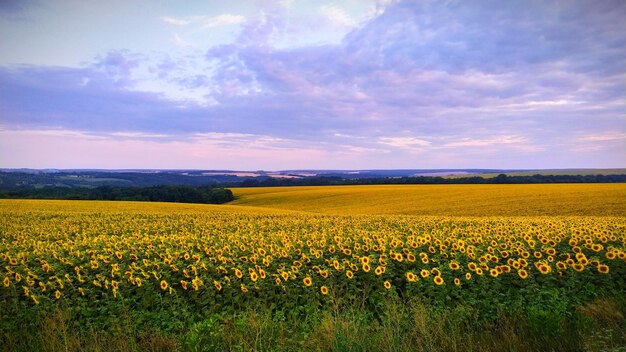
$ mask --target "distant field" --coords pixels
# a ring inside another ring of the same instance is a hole
[[[480,177],[489,178],[495,177],[502,173],[503,173],[509,176],[532,176],[537,174],[546,176],[553,175],[621,175],[626,174],[626,169],[557,169],[553,170],[540,170],[526,171],[510,172],[471,174],[457,175],[450,175],[445,178],[455,178],[472,177],[476,176]]]
[[[256,188],[232,188],[233,192],[238,199],[231,203],[233,205],[292,210],[329,214],[395,214],[418,215],[471,216],[534,216],[543,215],[550,216],[567,215],[622,216],[626,215],[626,184],[535,184],[531,185],[395,185],[349,186],[295,187]]]

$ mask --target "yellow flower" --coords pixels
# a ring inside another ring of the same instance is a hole
[[[418,279],[417,275],[416,275],[412,272],[408,272],[405,274],[408,281],[411,282],[416,282]]]
[[[434,280],[435,284],[439,285],[443,285],[444,283],[444,281],[442,277],[438,275],[436,276],[435,276],[433,280]]]
[[[222,286],[220,282],[214,280],[213,283],[215,287],[218,292],[222,290]]]
[[[307,287],[312,285],[312,281],[311,277],[305,277],[303,280],[303,282]]]
[[[348,279],[352,279],[354,275],[352,271],[351,270],[347,270],[346,273],[346,275]]]
[[[604,264],[599,264],[597,268],[600,273],[604,274],[608,274],[609,272],[609,266]]]
[[[3,281],[3,283],[5,287],[9,287],[10,283],[11,283],[9,278],[7,277],[5,277]]]
[[[384,286],[386,289],[390,289],[392,285],[391,284],[389,281],[384,281]]]
[[[162,290],[166,290],[168,287],[168,283],[164,280],[163,279],[160,283],[160,286]]]
[[[524,269],[520,269],[519,271],[518,269],[518,275],[521,277],[519,278],[526,279],[528,276],[528,272]]]
[[[320,290],[323,295],[327,295],[329,290],[328,289],[326,286],[322,286],[321,285]]]

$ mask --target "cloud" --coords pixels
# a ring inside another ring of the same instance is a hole
[[[620,141],[622,142],[626,141],[626,133],[622,132],[603,132],[605,133],[590,134],[584,135],[579,137],[578,140],[584,142],[607,142]]]
[[[182,26],[195,25],[204,28],[212,28],[216,27],[240,24],[245,22],[246,18],[242,15],[222,14],[221,15],[209,17],[210,16],[198,16],[176,17],[168,17],[170,16],[161,17],[162,21],[168,24],[176,26]]]
[[[410,137],[384,137],[379,139],[379,143],[386,145],[395,147],[399,148],[403,148],[412,149],[418,147],[427,147],[431,145],[431,142],[421,139]]]
[[[324,5],[320,7],[320,13],[333,23],[340,26],[353,27],[357,25],[357,21],[354,20],[345,10],[340,7],[336,5]]]
[[[626,17],[626,2],[610,0],[597,5],[582,1],[546,3],[541,1],[509,2],[423,2],[401,1],[379,5],[377,14],[362,23],[334,4],[320,10],[349,32],[339,43],[279,47],[275,45],[293,28],[286,7],[265,8],[263,13],[247,18],[238,15],[165,17],[160,20],[172,26],[197,28],[241,23],[241,29],[234,42],[209,48],[199,55],[194,49],[150,59],[127,51],[112,51],[81,68],[22,66],[0,69],[0,124],[6,128],[34,130],[64,129],[102,133],[137,133],[163,136],[150,142],[181,142],[204,135],[224,146],[257,135],[253,142],[269,150],[277,145],[313,149],[321,147],[320,155],[332,156],[332,149],[363,155],[369,154],[376,162],[392,166],[415,162],[412,151],[429,150],[433,161],[420,154],[419,162],[474,163],[468,167],[482,167],[489,163],[544,162],[580,163],[575,153],[554,155],[551,150],[571,151],[577,144],[623,140],[626,82],[626,37],[621,20]],[[624,153],[614,146],[585,159],[588,163],[623,164]],[[477,158],[457,159],[460,151],[472,153]],[[162,89],[138,89],[144,81]],[[385,152],[393,150],[393,159]]]

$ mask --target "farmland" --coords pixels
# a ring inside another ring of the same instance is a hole
[[[625,345],[624,318],[626,303],[626,186],[622,184],[578,185],[353,186],[233,189],[237,200],[226,205],[85,201],[0,200],[0,281],[1,345],[9,349],[94,349],[131,350],[156,349],[227,350],[618,350]]]

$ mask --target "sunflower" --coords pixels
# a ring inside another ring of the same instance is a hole
[[[240,279],[242,278],[243,274],[239,269],[235,269],[235,276]]]
[[[474,271],[476,271],[477,267],[477,266],[474,262],[470,262],[468,265],[469,270]]]
[[[363,264],[362,267],[363,271],[368,272],[369,272],[371,268],[369,264]]]
[[[384,281],[384,286],[386,289],[390,289],[391,287],[391,283],[387,280],[388,281]]]
[[[609,266],[604,264],[599,264],[597,268],[600,273],[604,274],[608,274],[609,272]]]
[[[433,281],[434,281],[436,285],[443,285],[444,283],[444,281],[442,277],[438,275],[434,277]]]
[[[384,267],[378,266],[375,270],[375,274],[379,276],[383,274],[385,271]]]
[[[547,274],[551,271],[551,267],[549,265],[543,264],[539,264],[538,267],[537,267],[540,272],[545,275],[546,274]]]
[[[455,278],[454,281],[454,283],[456,286],[460,286],[461,284],[461,282],[459,278]]]
[[[10,283],[11,283],[9,278],[7,277],[5,277],[3,281],[3,283],[5,287],[9,287]]]
[[[417,275],[416,275],[412,272],[407,272],[406,275],[407,280],[410,282],[416,282],[417,280]]]
[[[467,272],[465,276],[466,280],[471,280],[472,276],[471,273]]]
[[[611,259],[611,260],[615,258],[616,256],[615,252],[611,251],[607,251],[605,255],[607,259]]]
[[[519,278],[526,279],[528,276],[528,272],[524,269],[520,269],[519,271],[518,269],[518,275],[521,277]]]
[[[188,288],[188,282],[183,280],[180,281],[181,287],[185,290],[189,289]]]
[[[449,263],[449,268],[452,270],[458,270],[460,267],[458,263],[453,261]]]
[[[346,275],[348,279],[352,279],[354,275],[352,271],[351,270],[347,270],[346,273]]]
[[[243,284],[241,284],[241,288],[240,286],[242,292],[247,293],[249,291],[247,287]]]
[[[580,272],[584,270],[585,266],[583,264],[579,263],[575,263],[572,265],[575,271]]]
[[[56,290],[55,293],[55,297],[57,300],[60,299],[61,295],[61,292],[58,290]]]
[[[250,279],[254,282],[256,282],[258,279],[258,275],[257,273],[253,271],[250,275]]]
[[[497,269],[493,268],[495,269],[491,269],[490,271],[490,275],[493,277],[498,277],[499,273]]]
[[[164,280],[163,279],[160,283],[160,286],[162,290],[166,290],[168,287],[168,283]]]
[[[215,287],[215,288],[218,292],[222,290],[222,283],[221,285],[219,281],[217,281],[213,280],[213,284]]]
[[[420,275],[424,278],[428,277],[430,275],[430,271],[426,270],[427,269],[423,269],[420,271]]]
[[[307,287],[312,285],[312,281],[311,277],[308,277],[308,276],[303,279],[303,282]]]
[[[323,295],[327,295],[329,290],[328,289],[326,286],[322,286],[321,285],[320,290]]]
[[[138,277],[135,278],[135,282],[137,286],[137,287],[141,287],[142,284],[142,280]]]

